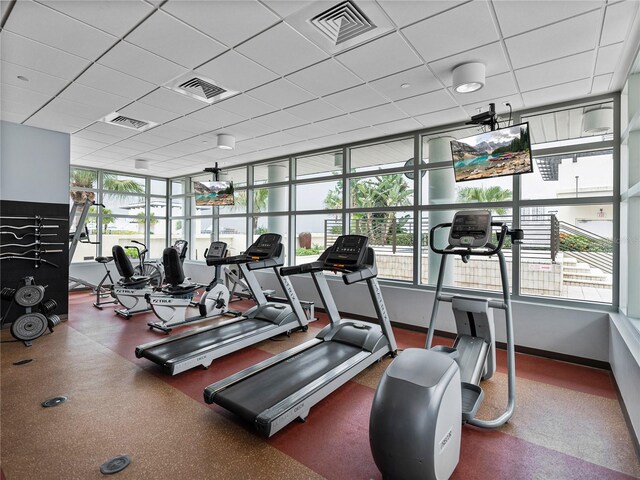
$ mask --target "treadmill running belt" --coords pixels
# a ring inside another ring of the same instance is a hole
[[[319,344],[295,356],[274,365],[223,390],[215,395],[214,402],[250,421],[254,420],[260,413],[276,404],[307,385],[316,379],[362,351],[361,348],[337,342],[328,341]]]
[[[185,337],[181,339],[161,344],[151,348],[147,349],[142,353],[144,357],[158,364],[163,365],[171,360],[182,356],[191,354],[203,348],[209,347],[229,339],[236,337],[241,337],[248,333],[267,328],[271,328],[275,325],[270,322],[258,319],[246,319],[231,323],[197,334]]]

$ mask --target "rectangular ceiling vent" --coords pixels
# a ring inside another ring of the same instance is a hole
[[[225,87],[213,80],[202,76],[194,72],[189,72],[173,80],[165,86],[177,92],[191,97],[206,103],[211,104],[237,94],[238,92]]]
[[[352,39],[369,31],[377,27],[353,2],[347,0],[323,12],[311,19],[311,23],[323,34],[336,45]]]
[[[136,119],[132,118],[122,115],[117,112],[113,112],[100,120],[101,121],[109,124],[131,129],[138,131],[144,131],[149,129],[158,125],[158,123],[145,120]]]

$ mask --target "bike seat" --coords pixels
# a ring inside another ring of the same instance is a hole
[[[104,264],[111,262],[113,259],[113,257],[111,256],[105,256],[107,257],[101,256],[99,256],[95,258],[95,260],[96,262]]]

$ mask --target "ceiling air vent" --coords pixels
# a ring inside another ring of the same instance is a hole
[[[219,84],[213,80],[202,76],[192,71],[173,80],[165,86],[177,92],[191,97],[206,103],[211,104],[239,93],[238,91],[231,90]]]
[[[353,2],[347,0],[321,13],[313,18],[310,22],[336,45],[352,39],[377,27]]]
[[[118,112],[113,112],[100,120],[109,124],[131,129],[139,131],[144,131],[149,129],[158,125],[158,123],[149,121],[131,118],[120,114]]]

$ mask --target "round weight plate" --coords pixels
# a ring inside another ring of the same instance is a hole
[[[45,290],[43,286],[37,285],[26,285],[19,288],[16,293],[14,298],[16,303],[24,307],[33,307],[37,305],[41,302],[44,297]]]
[[[68,398],[65,396],[57,396],[44,401],[41,405],[46,408],[57,406],[65,402]]]
[[[28,313],[22,315],[13,322],[10,329],[11,333],[17,340],[26,341],[30,341],[39,337],[45,333],[48,327],[47,320],[43,314],[37,313]]]
[[[104,474],[113,474],[119,472],[125,468],[129,465],[131,461],[128,455],[121,455],[111,459],[104,463],[100,467],[100,472]]]

